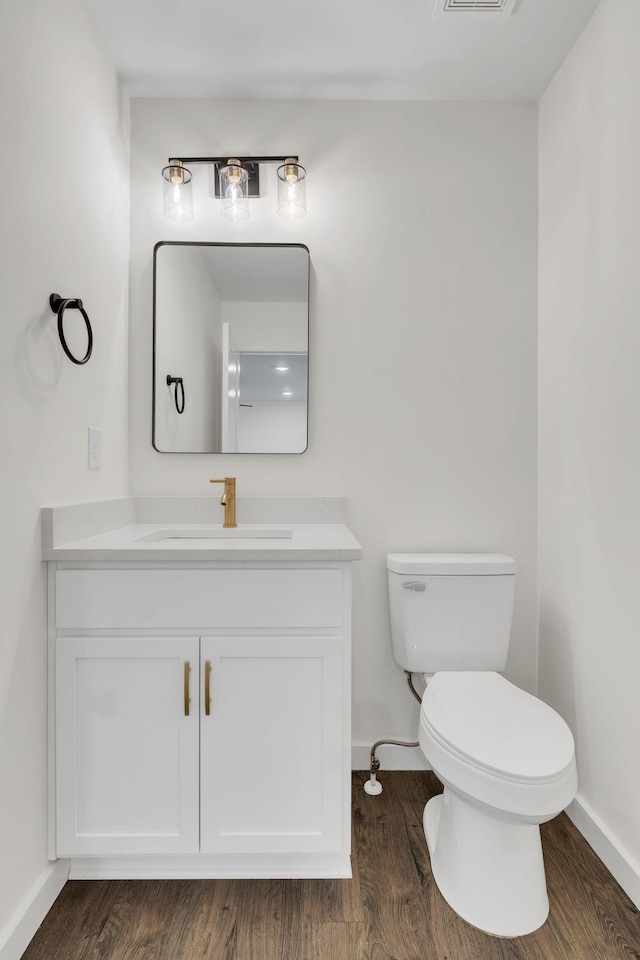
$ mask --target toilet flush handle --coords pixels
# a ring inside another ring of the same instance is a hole
[[[426,585],[424,582],[416,581],[407,581],[402,583],[403,588],[412,590],[416,592],[424,592],[426,589]]]

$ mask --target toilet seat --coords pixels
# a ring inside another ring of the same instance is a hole
[[[461,672],[440,672],[434,675],[425,692],[421,710],[421,726],[450,753],[488,774],[510,781],[544,783],[562,778],[574,763],[574,744],[572,734],[565,722],[551,707],[517,687],[495,672]]]

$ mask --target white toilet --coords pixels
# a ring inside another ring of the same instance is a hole
[[[430,765],[444,786],[444,793],[431,799],[425,807],[423,822],[434,878],[444,898],[463,919],[492,935],[511,937],[532,933],[544,923],[549,909],[544,870],[539,824],[553,818],[569,804],[578,789],[573,737],[567,725],[550,707],[498,675],[506,666],[511,624],[516,566],[512,558],[498,554],[389,554],[387,560],[392,642],[395,661],[408,672],[424,674],[427,684],[420,711],[419,743]]]

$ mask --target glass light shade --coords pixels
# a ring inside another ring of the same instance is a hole
[[[278,183],[278,214],[287,220],[295,220],[303,218],[306,214],[306,169],[292,159],[287,159],[283,165],[277,169]]]
[[[248,191],[248,172],[241,166],[239,161],[231,159],[228,164],[220,169],[219,177],[220,185],[220,197],[222,201],[221,216],[226,219],[236,221],[245,219],[249,217]]]
[[[164,199],[164,215],[179,222],[191,221],[194,217],[191,184],[192,177],[189,170],[184,167],[180,161],[173,161],[162,170]]]

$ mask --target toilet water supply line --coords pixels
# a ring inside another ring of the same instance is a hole
[[[380,794],[383,788],[381,783],[377,779],[377,773],[380,767],[380,762],[376,755],[376,751],[379,746],[386,744],[408,747],[419,747],[419,741],[409,742],[390,739],[383,739],[375,742],[371,748],[370,759],[370,779],[364,783],[364,790],[367,794],[375,796]],[[408,685],[414,697],[421,703],[422,699],[415,689],[412,680],[412,672],[406,671]]]

